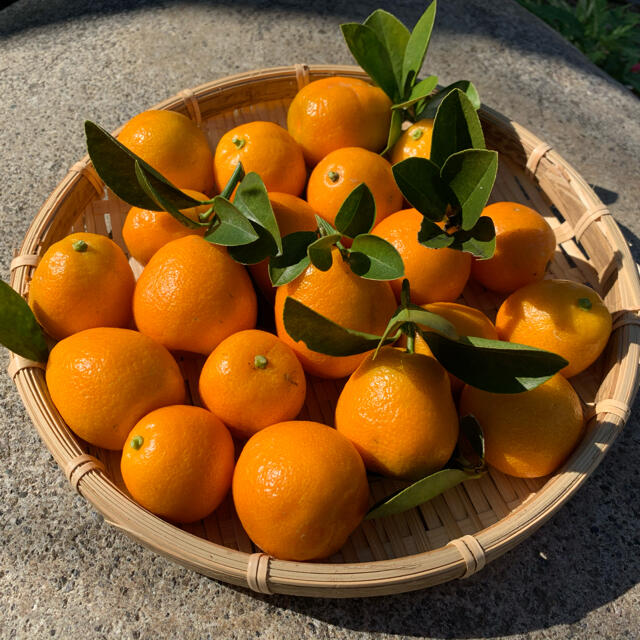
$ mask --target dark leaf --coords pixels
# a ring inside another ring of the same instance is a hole
[[[258,239],[258,235],[252,225],[236,207],[226,199],[217,195],[214,199],[215,216],[212,224],[207,231],[204,238],[211,243],[226,246],[231,246],[244,245],[253,242]]]
[[[460,429],[458,441],[454,458],[456,462],[466,469],[479,469],[485,467],[485,448],[484,435],[481,427],[476,419],[472,414],[461,417],[459,423]]]
[[[317,233],[308,231],[290,233],[282,238],[283,251],[281,256],[271,257],[269,261],[269,274],[271,281],[274,286],[279,286],[287,283],[293,280],[297,277],[309,266],[310,262],[307,252],[307,247],[317,239]]]
[[[457,88],[464,92],[474,108],[478,110],[481,105],[479,95],[474,85],[470,81],[462,80],[453,83],[440,90],[434,95],[427,100],[422,108],[419,112],[418,119],[426,118],[433,119],[441,102],[452,90]]]
[[[335,225],[340,233],[348,237],[353,238],[360,234],[367,234],[373,227],[376,216],[376,207],[374,198],[369,188],[365,183],[361,183],[351,191],[340,207],[335,219]]]
[[[449,234],[441,228],[441,227],[424,216],[418,235],[418,242],[424,246],[430,248],[437,249],[450,247],[454,243],[455,237]]]
[[[322,236],[310,244],[307,249],[308,256],[312,264],[321,271],[328,271],[331,267],[333,262],[332,257],[332,249],[336,242],[341,238],[340,234],[332,234],[327,236]]]
[[[294,341],[303,341],[310,350],[333,356],[347,356],[366,352],[375,348],[380,340],[380,336],[368,334],[342,327],[291,297],[287,297],[284,305],[283,316],[284,325],[287,332]],[[398,339],[397,335],[393,339],[389,338],[389,343]]]
[[[444,98],[439,106],[435,117],[432,138],[430,157],[433,162],[440,167],[444,164],[448,157],[455,153],[468,149],[485,149],[484,137],[477,113],[467,96],[459,89],[454,89]]]
[[[322,235],[333,235],[338,233],[338,230],[330,224],[330,223],[320,216],[316,214],[315,216],[317,224],[318,224],[318,228]]]
[[[401,256],[391,243],[375,235],[361,234],[354,239],[349,255],[349,264],[352,271],[363,278],[375,280],[394,280],[404,275],[404,266]]]
[[[373,80],[389,97],[394,102],[398,94],[392,63],[384,43],[370,26],[354,23],[341,24],[341,29],[347,45],[355,59],[359,64]]]
[[[419,330],[434,355],[447,371],[474,387],[493,393],[518,393],[535,388],[546,381],[566,365],[567,361],[558,355],[532,347],[512,343],[473,337],[461,337],[457,340],[453,340],[441,334],[430,331]]]
[[[413,79],[419,75],[429,44],[430,40],[436,13],[436,0],[433,0],[416,24],[412,32],[406,47],[403,65],[403,94],[408,93]]]
[[[484,473],[476,473],[450,468],[439,471],[420,480],[382,500],[373,506],[365,516],[366,520],[397,514],[409,510],[422,504],[465,481],[481,477]]]
[[[271,235],[265,228],[253,222],[249,223],[258,237],[258,239],[247,244],[228,247],[228,253],[235,261],[245,265],[256,264],[275,254],[275,244]]]
[[[429,219],[435,221],[441,220],[445,214],[448,204],[451,200],[452,195],[448,187],[441,177],[439,167],[429,159],[417,157],[411,157],[393,165],[392,169],[395,180],[400,190],[412,206]]]
[[[429,76],[416,84],[412,89],[408,97],[402,102],[393,105],[392,109],[396,109],[407,108],[429,96],[435,88],[438,80],[437,76]]]
[[[85,130],[88,152],[92,162],[99,176],[112,191],[128,204],[150,210],[158,210],[158,205],[139,184],[135,172],[135,160],[139,163],[154,190],[161,195],[163,199],[169,202],[178,210],[193,207],[203,203],[188,196],[173,185],[157,171],[128,149],[102,128],[90,121],[85,121]]]
[[[401,110],[392,110],[390,126],[386,148],[381,152],[381,156],[387,154],[394,146],[402,134],[402,125],[404,117],[404,112]]]
[[[279,228],[263,181],[257,173],[249,172],[239,184],[234,200],[234,205],[250,220],[266,230],[273,240],[273,255],[280,255],[282,251],[282,245]]]
[[[455,195],[459,206],[462,218],[462,230],[468,230],[474,227],[486,205],[495,181],[498,165],[498,157],[497,152],[484,149],[468,149],[452,155],[446,160],[442,168],[441,175]]]
[[[46,362],[48,354],[48,349],[43,332],[28,304],[12,287],[3,281],[0,281],[0,343],[13,352],[25,358],[39,362]]]
[[[377,9],[364,21],[364,25],[372,28],[378,36],[385,48],[390,60],[396,82],[398,95],[400,95],[403,89],[402,80],[402,69],[405,51],[410,34],[406,26],[390,13],[381,9]]]
[[[470,253],[477,258],[482,259],[487,259],[492,257],[495,251],[496,244],[495,229],[492,219],[486,216],[481,216],[472,230],[466,231],[459,231],[454,234],[454,242],[451,247]]]

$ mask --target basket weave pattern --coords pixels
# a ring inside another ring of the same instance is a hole
[[[480,113],[488,147],[500,151],[500,166],[491,201],[510,200],[529,205],[541,213],[553,228],[558,243],[548,276],[587,283],[600,293],[614,316],[614,329],[607,350],[593,366],[572,380],[588,415],[587,431],[581,443],[564,467],[551,477],[531,480],[508,477],[493,469],[481,479],[469,481],[404,514],[362,523],[339,553],[322,563],[298,563],[272,559],[253,545],[239,523],[229,496],[216,512],[199,523],[179,528],[145,511],[128,496],[119,471],[120,454],[91,447],[72,434],[52,404],[45,383],[43,366],[12,354],[9,371],[39,434],[75,489],[94,504],[107,521],[149,547],[198,572],[260,592],[335,597],[378,595],[412,590],[471,575],[522,541],[564,504],[597,465],[625,423],[638,386],[640,283],[633,259],[611,214],[581,177],[551,147],[520,126],[486,107]],[[193,119],[207,134],[213,149],[224,132],[241,123],[266,119],[286,126],[287,107],[300,86],[330,74],[367,78],[357,67],[295,65],[234,76],[185,91],[154,107],[179,111]],[[129,207],[106,189],[86,157],[74,165],[43,206],[25,236],[23,246],[12,263],[12,287],[26,297],[30,278],[38,258],[50,245],[74,230],[110,235],[126,252],[121,230]],[[308,395],[301,417],[332,425],[336,401],[343,382],[309,378]],[[471,282],[464,291],[464,300],[494,318],[502,298]],[[179,361],[192,402],[200,405],[197,386],[202,356],[180,356]],[[371,484],[372,502],[401,486],[393,480],[379,480]],[[131,260],[136,276],[142,268]]]

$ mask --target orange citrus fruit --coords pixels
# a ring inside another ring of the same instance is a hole
[[[46,370],[46,382],[54,404],[72,431],[92,445],[114,450],[121,449],[131,428],[145,414],[162,406],[183,402],[185,395],[184,381],[176,362],[168,351],[150,338],[132,330],[116,328],[92,328],[72,335],[58,342],[50,352]]]
[[[117,139],[128,148],[159,172],[177,187],[183,189],[191,189],[209,194],[213,186],[212,155],[206,135],[191,119],[177,112],[165,110],[147,110],[135,116],[125,124]]]
[[[483,429],[487,462],[504,473],[519,477],[541,477],[554,472],[565,460],[576,446],[582,436],[584,423],[580,399],[568,381],[561,374],[556,374],[547,382],[531,390],[515,394],[499,394],[486,392],[466,385],[463,389],[460,402],[460,416],[471,414],[476,418]]]
[[[566,280],[543,280],[518,289],[503,302],[496,317],[496,326],[500,339],[536,347],[559,354],[570,363],[560,371],[565,377],[572,377],[589,367],[598,357],[604,349],[611,333],[612,321],[610,313],[597,293],[585,285]]]
[[[415,123],[410,125],[402,134],[391,150],[390,157],[391,164],[395,164],[411,157],[415,157],[430,158],[431,145],[434,119],[422,119]]]
[[[538,212],[526,206],[513,202],[496,202],[486,207],[481,215],[489,217],[493,220],[496,232],[496,249],[492,258],[485,260],[474,258],[472,266],[472,278],[490,290],[502,293],[510,293],[521,286],[543,279],[547,264],[552,258],[556,245],[555,236],[550,226]]]
[[[131,321],[131,303],[134,285],[134,276],[123,251],[108,237],[90,233],[74,233],[55,243],[46,251],[36,269],[30,284],[29,303],[38,321],[49,334],[56,339],[61,339],[81,330],[100,326],[127,327]]]
[[[200,230],[187,227],[166,211],[157,211],[141,209],[137,207],[132,207],[127,214],[122,230],[122,235],[131,256],[144,265],[159,248],[172,240],[189,235],[197,234],[204,235],[205,231],[204,227]],[[204,213],[209,209],[209,205],[202,205],[180,211],[190,219],[197,222],[199,214]],[[198,200],[209,200],[208,196],[199,192],[188,189],[183,189],[184,193]]]
[[[308,203],[300,198],[287,193],[271,192],[268,195],[282,237],[298,231],[315,231],[317,227],[315,212]],[[273,299],[274,291],[268,272],[268,259],[248,267],[251,274],[258,287],[268,298]]]
[[[306,180],[306,168],[301,148],[284,128],[272,122],[256,121],[237,126],[223,135],[216,148],[214,160],[214,175],[217,188],[222,191],[233,173],[238,163],[242,162],[245,173],[255,172],[260,175],[268,191],[284,192],[298,195],[303,191]]]
[[[465,305],[452,302],[438,302],[424,305],[424,309],[437,314],[449,321],[455,328],[459,336],[468,336],[479,337],[494,340],[498,339],[496,328],[486,315],[477,309]],[[415,352],[433,356],[432,352],[420,335],[416,335],[415,344]],[[456,393],[462,389],[464,383],[455,376],[449,374],[452,392]]]
[[[285,300],[290,296],[324,316],[344,327],[376,335],[382,335],[396,307],[395,297],[388,282],[368,280],[355,275],[336,248],[332,252],[333,263],[329,271],[321,271],[311,265],[296,279],[277,288],[275,303],[275,317],[278,336],[293,349],[307,372],[323,378],[340,378],[351,374],[364,358],[365,354],[345,356],[331,356],[311,351],[302,341],[296,342],[291,338],[284,327],[283,312]]]
[[[369,490],[364,465],[353,445],[337,431],[323,424],[305,421],[291,421],[272,425],[255,434],[245,445],[236,464],[232,484],[233,498],[239,519],[252,541],[263,550],[279,559],[303,561],[321,559],[337,552],[362,520],[367,510]]]
[[[338,400],[336,411],[336,429],[354,444],[369,470],[387,476],[412,480],[419,479],[442,468],[453,453],[458,437],[458,419],[445,370],[431,357],[390,347],[383,347],[375,358],[370,354],[348,380]]]
[[[223,339],[237,331],[255,327],[257,308],[256,295],[246,270],[229,256],[225,248],[210,243],[199,236],[191,235],[170,242],[162,247],[154,254],[142,273],[136,284],[133,301],[134,319],[139,330],[171,350],[184,350],[208,355]]]
[[[199,380],[200,395],[207,408],[224,422],[235,436],[246,439],[263,428],[275,423],[295,419],[305,402],[306,380],[302,367],[292,349],[273,334],[258,330],[246,330],[235,333],[224,340],[215,348],[206,361]]]
[[[121,461],[121,471],[124,482],[131,496],[143,507],[155,514],[176,522],[187,523],[202,519],[216,509],[230,489],[234,465],[234,445],[228,430],[218,418],[205,409],[187,405],[172,405],[155,410],[141,418],[131,430],[124,445]]]
[[[391,213],[398,210],[402,206],[403,198],[395,182],[390,164],[378,154],[359,147],[349,147],[336,150],[330,153],[319,162],[311,173],[307,187],[307,199],[311,207],[333,225],[340,207],[351,191],[361,183],[365,183],[372,192],[376,206],[376,222],[380,221]]]
[[[372,230],[373,234],[382,237],[394,246],[402,258],[405,268],[405,276],[410,282],[413,303],[421,305],[439,301],[455,301],[461,294],[469,277],[472,258],[471,254],[448,248],[434,249],[422,246],[417,239],[423,217],[416,209],[405,209],[388,216]],[[390,283],[399,298],[403,277]]]
[[[391,101],[382,90],[358,79],[343,77],[330,77],[311,82],[297,93],[289,108],[287,122],[289,132],[301,146],[308,164],[314,165],[330,152],[345,147],[362,147],[378,153],[384,148],[387,140],[391,115]]]

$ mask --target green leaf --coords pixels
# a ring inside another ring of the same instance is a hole
[[[435,19],[437,5],[436,0],[433,0],[416,24],[412,32],[406,47],[403,64],[403,78],[402,83],[404,96],[409,92],[414,79],[419,75],[429,44]]]
[[[401,256],[392,244],[380,237],[368,234],[357,235],[350,249],[349,258],[349,265],[352,271],[361,277],[374,280],[394,280],[404,275],[404,266]]]
[[[481,149],[468,149],[449,156],[442,167],[441,176],[455,195],[460,209],[462,220],[461,229],[466,230],[472,229],[480,217],[489,198],[496,178],[498,166],[498,152]]]
[[[409,510],[422,504],[465,481],[481,477],[484,472],[475,473],[459,469],[447,468],[432,474],[385,498],[374,505],[365,516],[365,520],[375,519],[400,513]]]
[[[312,264],[321,271],[328,271],[331,267],[333,262],[332,255],[332,249],[336,242],[340,240],[341,234],[332,234],[327,236],[322,236],[310,244],[307,249],[308,256]]]
[[[454,243],[455,239],[454,235],[450,235],[439,226],[424,216],[418,235],[418,242],[428,248],[437,249],[450,247]]]
[[[339,234],[338,230],[334,227],[327,221],[323,218],[317,214],[315,216],[318,227],[319,232],[323,235],[328,235]]]
[[[158,205],[140,185],[136,177],[135,164],[137,160],[156,193],[160,194],[163,199],[171,203],[176,210],[188,208],[203,204],[198,200],[189,197],[172,184],[158,172],[119,142],[106,131],[91,121],[85,121],[85,130],[88,152],[95,169],[100,177],[105,183],[116,195],[129,204],[145,209],[158,210]]]
[[[482,259],[488,259],[492,257],[495,251],[496,243],[496,237],[494,224],[492,219],[486,216],[482,216],[477,222],[473,229],[466,231],[461,230],[453,234],[454,242],[451,247],[470,253],[477,258]]]
[[[272,236],[267,230],[253,222],[249,224],[258,237],[257,240],[244,244],[228,247],[228,253],[235,261],[245,265],[256,264],[275,254],[275,245]]]
[[[397,91],[400,96],[403,88],[402,79],[402,68],[406,46],[410,36],[410,33],[406,26],[390,13],[381,9],[377,9],[364,21],[364,25],[373,29],[383,44],[386,50],[390,60],[396,82]]]
[[[205,240],[217,245],[230,246],[245,245],[258,239],[258,235],[251,224],[237,208],[228,200],[219,195],[214,198],[214,209],[216,214],[211,225],[205,235]]]
[[[282,255],[282,243],[279,229],[264,183],[258,174],[250,171],[239,184],[234,200],[234,204],[248,219],[266,230],[273,241],[275,255]]]
[[[457,340],[453,340],[441,334],[419,329],[420,333],[439,362],[451,373],[469,385],[492,393],[518,393],[532,389],[547,381],[550,377],[567,365],[567,361],[559,355],[524,345],[506,342],[473,337],[461,337]]]
[[[340,207],[335,219],[335,225],[340,233],[350,238],[354,238],[358,235],[368,233],[373,227],[376,216],[376,207],[374,198],[369,188],[365,183],[361,183],[351,191]]]
[[[341,29],[347,45],[355,59],[359,64],[373,80],[388,96],[394,102],[398,94],[392,63],[384,43],[370,26],[363,25],[356,23],[341,24]]]
[[[278,286],[283,285],[293,280],[297,277],[309,266],[310,262],[307,252],[307,247],[317,239],[317,233],[310,231],[293,232],[287,235],[282,239],[283,251],[281,256],[272,256],[269,261],[269,274],[271,281],[274,286]]]
[[[137,159],[134,163],[134,169],[136,177],[141,188],[152,198],[156,201],[158,206],[169,213],[186,227],[199,229],[202,225],[188,218],[177,209],[159,193],[154,189]]]
[[[485,149],[485,143],[480,121],[476,112],[467,96],[459,89],[454,89],[444,98],[439,106],[435,117],[432,138],[430,157],[433,162],[440,167],[444,164],[448,157],[455,153],[468,149]]]
[[[13,352],[25,358],[39,362],[46,362],[48,355],[48,349],[43,332],[27,302],[9,285],[3,281],[0,281],[0,343]]]
[[[385,155],[392,149],[402,134],[402,126],[404,118],[404,112],[401,110],[392,110],[391,114],[391,118],[387,144],[385,148],[380,155]]]
[[[437,221],[442,219],[452,198],[452,195],[446,183],[442,180],[439,167],[429,159],[418,157],[410,157],[392,166],[392,170],[395,180],[400,190],[409,203],[430,220]]]
[[[287,297],[284,304],[283,317],[285,329],[294,341],[303,341],[310,350],[333,356],[344,356],[353,355],[370,351],[376,347],[381,337],[353,330],[342,327],[291,297]],[[399,336],[387,339],[388,343],[394,342]]]
[[[396,110],[397,109],[407,108],[420,101],[426,98],[430,95],[437,85],[438,80],[437,76],[429,76],[418,83],[412,88],[408,97],[402,102],[393,105],[392,109]]]
[[[460,89],[467,97],[471,103],[475,110],[479,110],[481,103],[476,87],[470,81],[464,80],[460,80],[449,85],[440,90],[426,101],[424,107],[419,111],[418,119],[428,118],[433,119],[442,100],[454,89]]]
[[[242,163],[238,162],[232,174],[224,188],[220,194],[223,197],[229,200],[234,190],[238,183],[244,179],[245,175],[244,169]]]

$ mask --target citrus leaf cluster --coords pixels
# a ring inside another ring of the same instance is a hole
[[[404,276],[404,266],[401,258],[395,247],[385,240],[369,233],[373,227],[376,216],[376,209],[374,197],[367,185],[362,183],[353,189],[342,204],[335,218],[335,227],[321,217],[316,215],[318,227],[315,232],[295,232],[284,237],[282,243],[282,253],[269,259],[269,273],[272,284],[278,286],[288,283],[297,277],[311,264],[321,271],[327,271],[332,267],[335,254],[333,249],[337,248],[340,256],[355,274],[366,279],[379,280],[393,280]],[[341,242],[343,236],[351,240],[351,246],[347,246]]]

